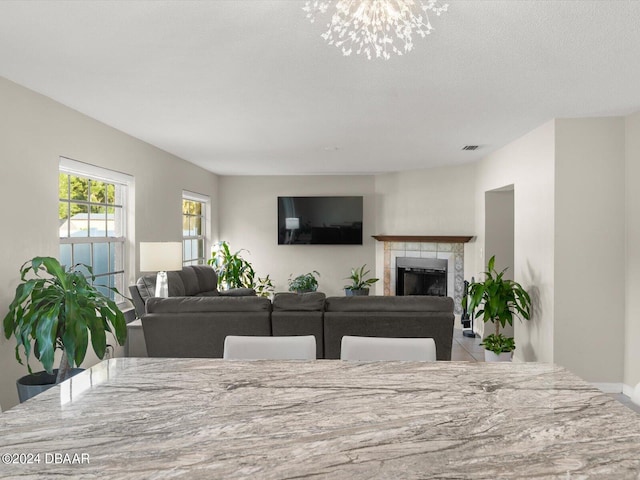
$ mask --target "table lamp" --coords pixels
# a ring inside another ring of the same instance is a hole
[[[140,270],[143,272],[157,272],[155,296],[166,298],[168,297],[168,286],[167,271],[177,271],[182,269],[182,242],[140,242]]]

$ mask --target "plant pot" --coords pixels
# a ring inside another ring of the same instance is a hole
[[[50,374],[45,371],[38,372],[21,377],[16,382],[20,404],[31,398],[55,386],[58,369],[54,369],[52,374]],[[81,368],[72,368],[70,372],[70,376],[73,376],[85,370]]]
[[[368,296],[369,294],[369,288],[365,288],[363,289],[345,289],[345,295],[348,296]]]
[[[485,349],[485,362],[510,362],[512,357],[512,352],[503,352],[497,355],[492,351]]]

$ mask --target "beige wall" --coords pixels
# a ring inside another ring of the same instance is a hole
[[[181,240],[181,197],[183,188],[217,198],[217,177],[191,164],[109,127],[36,93],[0,78],[0,156],[2,160],[2,170],[0,194],[0,218],[4,231],[0,244],[0,310],[5,313],[19,279],[18,270],[24,261],[36,255],[58,256],[58,163],[61,156],[126,173],[135,176],[135,232],[131,232],[136,242],[142,241]],[[17,403],[15,380],[27,373],[27,369],[16,362],[14,356],[14,339],[7,340],[0,336],[0,403],[4,410]],[[37,369],[41,365],[34,361],[31,366]],[[132,272],[131,281],[138,273]],[[214,216],[213,225],[218,225]]]
[[[465,235],[473,233],[474,227],[473,195],[475,166],[470,164],[460,166],[437,168],[379,175],[375,178],[376,202],[376,221],[379,234],[430,235]]]
[[[561,119],[556,121],[555,255],[555,292],[554,361],[566,367],[588,381],[606,383],[621,382],[623,374],[624,348],[625,257],[624,238],[625,225],[624,186],[624,118]]]
[[[376,233],[390,235],[475,235],[474,201],[476,164],[466,164],[460,166],[436,168],[377,175],[375,179],[376,215]],[[376,275],[382,279],[384,267],[383,244],[377,241],[376,250]],[[473,251],[465,247],[465,273],[473,263]],[[382,294],[382,282],[379,283],[377,294]]]
[[[625,358],[624,381],[625,386],[631,388],[640,383],[640,244],[640,175],[640,112],[626,118],[626,170],[625,174],[626,182],[626,281],[625,348]]]
[[[519,361],[553,362],[554,288],[554,224],[553,220],[554,198],[554,161],[555,123],[550,121],[517,140],[481,160],[477,166],[475,195],[476,221],[476,240],[470,246],[475,253],[474,273],[477,279],[485,269],[485,263],[488,258],[485,254],[485,192],[514,185],[514,279],[530,292],[534,304],[532,321],[514,322],[514,331],[516,343],[515,359]]]
[[[375,271],[374,242],[370,235],[375,234],[374,197],[374,180],[372,176],[220,176],[219,181],[219,240],[228,241],[232,250],[245,249],[250,252],[245,257],[252,263],[259,277],[269,274],[273,280],[277,291],[288,291],[288,277],[316,270],[320,273],[318,290],[330,295],[344,295],[343,286],[349,282],[345,279],[350,273],[350,269],[365,264]],[[328,245],[277,245],[277,196],[311,196],[315,195],[360,195],[364,197],[363,246],[348,245],[344,246]]]

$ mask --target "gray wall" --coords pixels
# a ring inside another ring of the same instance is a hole
[[[623,117],[608,118],[566,119],[556,120],[555,257],[555,301],[554,360],[589,381],[604,383],[621,383],[623,378],[625,297],[625,129]]]
[[[81,114],[32,91],[0,78],[0,156],[2,160],[2,170],[0,194],[0,218],[4,231],[0,241],[0,312],[6,312],[19,280],[18,271],[23,262],[37,255],[59,256],[58,220],[58,165],[60,156],[127,173],[135,177],[133,210],[135,217],[135,231],[130,233],[128,247],[131,261],[137,270],[134,241],[177,241],[181,239],[181,198],[183,188],[217,198],[217,176]],[[14,356],[15,340],[5,340],[3,334],[0,338],[0,404],[4,410],[17,403],[15,380],[27,373],[27,368],[18,364]],[[96,361],[95,357],[88,356],[85,367]],[[40,370],[41,365],[33,360],[32,367]],[[133,281],[138,273],[132,271],[129,281]],[[213,226],[218,225],[214,213]]]
[[[640,189],[638,185],[640,181],[640,112],[626,118],[625,126],[626,156],[625,161],[626,167],[625,174],[626,200],[626,262],[625,283],[626,287],[625,316],[625,360],[624,383],[627,388],[626,393],[630,395],[632,389],[636,384],[640,384],[640,301],[637,301],[640,297]]]

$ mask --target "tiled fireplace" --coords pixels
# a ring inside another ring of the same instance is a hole
[[[446,260],[446,294],[454,299],[455,313],[462,314],[461,301],[464,289],[464,243],[471,237],[443,237],[441,241],[434,242],[416,241],[406,241],[390,240],[394,237],[376,236],[378,240],[384,242],[384,274],[383,281],[384,295],[396,295],[397,273],[397,260],[400,259],[401,266],[407,263],[413,266],[422,267],[421,263],[418,259],[437,259]],[[411,263],[412,258],[417,260]],[[429,266],[428,262],[425,267]]]

